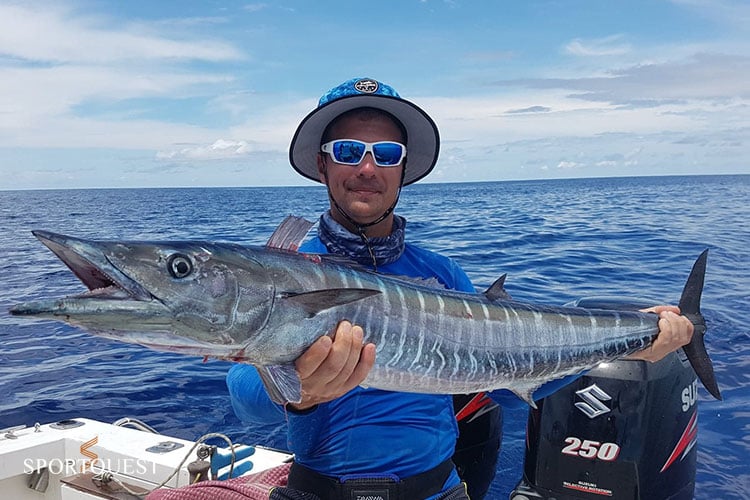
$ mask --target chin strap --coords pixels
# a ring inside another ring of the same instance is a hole
[[[337,202],[334,198],[330,188],[330,185],[327,173],[327,165],[323,172],[325,178],[327,191],[329,198],[336,209],[346,220],[356,228],[358,234],[362,240],[366,247],[372,260],[374,271],[377,272],[377,261],[370,242],[365,232],[367,228],[378,224],[386,219],[394,211],[399,199],[405,176],[406,164],[404,159],[401,177],[397,193],[393,203],[382,215],[372,222],[362,224],[354,220]]]

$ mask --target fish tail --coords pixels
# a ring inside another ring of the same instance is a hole
[[[722,397],[715,376],[712,362],[705,348],[704,337],[706,330],[705,321],[700,311],[700,304],[704,282],[708,250],[707,248],[697,259],[685,284],[679,304],[681,314],[690,319],[694,326],[694,332],[690,343],[683,348],[691,365],[704,386],[712,396],[721,401]]]

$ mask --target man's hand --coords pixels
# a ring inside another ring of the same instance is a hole
[[[359,385],[366,377],[374,364],[375,358],[375,345],[371,343],[363,344],[363,329],[359,326],[353,326],[349,321],[341,321],[337,327],[333,339],[326,335],[322,336],[305,351],[294,363],[301,381],[302,391],[302,402],[288,405],[296,410],[304,410],[339,397]]]
[[[642,310],[642,312],[651,312],[659,314],[659,322],[658,320],[659,332],[652,345],[645,349],[630,355],[626,359],[655,362],[660,360],[670,353],[689,343],[692,337],[694,329],[693,325],[687,317],[679,315],[680,311],[678,307],[672,306],[657,306]]]

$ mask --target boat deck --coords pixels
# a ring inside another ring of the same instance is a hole
[[[45,500],[75,500],[103,498],[134,498],[126,489],[141,493],[154,489],[180,468],[164,486],[172,488],[189,485],[188,463],[198,460],[196,442],[82,418],[76,418],[51,424],[28,427],[21,426],[0,431],[0,497],[18,500],[30,499]],[[282,464],[292,459],[291,455],[280,451],[251,446],[235,446],[236,461],[233,466],[233,476],[259,472]],[[99,478],[102,472],[109,472],[115,480],[104,484]],[[230,457],[230,449],[219,447],[216,451],[217,456]],[[217,471],[220,475],[229,472],[228,464]]]

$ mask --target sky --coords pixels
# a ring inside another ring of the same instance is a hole
[[[110,0],[0,1],[0,189],[311,185],[288,166],[288,146],[297,125],[327,89],[355,76],[374,78],[392,85],[401,96],[419,105],[438,123],[442,152],[433,173],[422,182],[453,182],[652,175],[750,174],[750,3],[746,0],[487,0],[382,0],[378,2],[283,0],[278,2]]]

